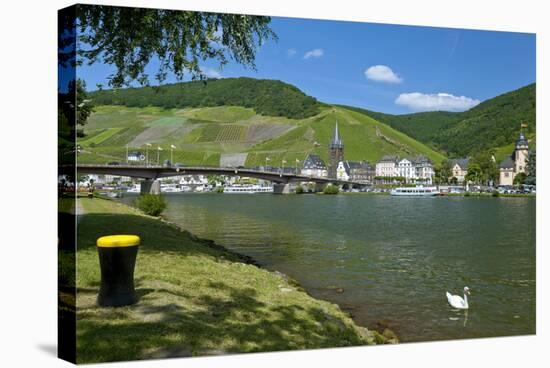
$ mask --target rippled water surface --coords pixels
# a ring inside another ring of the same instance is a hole
[[[414,341],[526,334],[535,334],[535,200],[531,198],[483,198],[459,197],[416,198],[358,195],[239,195],[217,194],[167,194],[169,204],[165,216],[198,236],[211,239],[233,250],[252,256],[268,269],[281,271],[298,280],[311,295],[338,303],[345,310],[350,311],[358,324],[370,327],[387,325],[404,341]],[[462,295],[463,286],[471,288],[470,309],[467,313],[452,309],[446,302],[445,291]],[[128,203],[134,199],[131,195],[122,200]]]

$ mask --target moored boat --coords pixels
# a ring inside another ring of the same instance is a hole
[[[416,187],[401,187],[395,188],[391,190],[390,195],[395,196],[436,196],[441,194],[437,187],[426,187],[418,186]]]
[[[264,193],[273,193],[273,188],[274,187],[270,186],[250,185],[244,184],[245,185],[237,184],[225,187],[223,193],[238,194],[243,194]]]

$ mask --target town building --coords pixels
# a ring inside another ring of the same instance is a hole
[[[433,163],[426,157],[421,155],[411,158],[400,158],[395,155],[382,156],[382,159],[376,163],[375,172],[376,177],[383,178],[391,178],[400,177],[405,179],[407,183],[416,182],[421,182],[431,184],[434,176]]]
[[[324,161],[317,155],[313,154],[308,154],[306,158],[303,162],[303,166],[301,170],[301,175],[307,176],[320,177],[328,177],[328,171]]]
[[[412,163],[415,170],[415,180],[424,182],[428,184],[432,183],[434,175],[434,171],[432,162],[425,156],[420,155],[412,159]]]
[[[499,168],[500,173],[499,178],[499,185],[513,185],[515,176],[520,173],[525,173],[526,169],[529,152],[528,142],[521,130],[518,140],[516,142],[514,150],[512,154],[500,163]]]
[[[397,176],[405,178],[406,182],[411,182],[415,177],[416,171],[414,166],[413,165],[412,161],[406,158],[403,158],[397,162]]]
[[[375,168],[375,175],[378,177],[394,177],[398,176],[398,172],[397,167],[399,161],[399,157],[395,155],[387,155],[382,157],[382,159],[377,162]]]
[[[469,158],[460,158],[454,159],[449,160],[451,171],[451,177],[448,179],[452,182],[456,178],[456,183],[464,183],[468,168]]]
[[[372,182],[375,172],[374,168],[366,161],[342,161],[338,163],[337,172],[337,179],[339,180],[359,182],[368,183]]]
[[[331,142],[329,145],[329,164],[328,177],[333,178],[337,178],[337,172],[338,164],[342,161],[344,161],[344,146],[343,141],[340,136],[338,126],[338,122],[336,122],[335,127],[334,134]]]

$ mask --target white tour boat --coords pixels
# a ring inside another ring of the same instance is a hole
[[[264,186],[248,184],[236,184],[229,186],[225,187],[223,193],[229,193],[234,194],[232,193],[242,194],[265,193],[273,193],[273,186]]]
[[[422,187],[418,186],[416,187],[401,187],[395,188],[391,190],[390,195],[395,196],[436,196],[441,194],[437,187]]]

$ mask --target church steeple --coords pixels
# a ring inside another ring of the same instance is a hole
[[[329,157],[330,161],[329,170],[329,177],[336,178],[337,176],[336,170],[338,166],[339,162],[344,161],[344,146],[343,141],[340,135],[338,126],[338,122],[336,121],[333,137],[329,145]]]
[[[338,126],[338,122],[336,121],[333,137],[333,138],[330,145],[331,147],[329,148],[343,148],[343,142],[341,138],[340,137]]]
[[[520,129],[520,133],[519,137],[516,141],[516,150],[527,149],[528,149],[528,142],[523,132],[523,128],[527,128],[527,124],[522,123]]]

